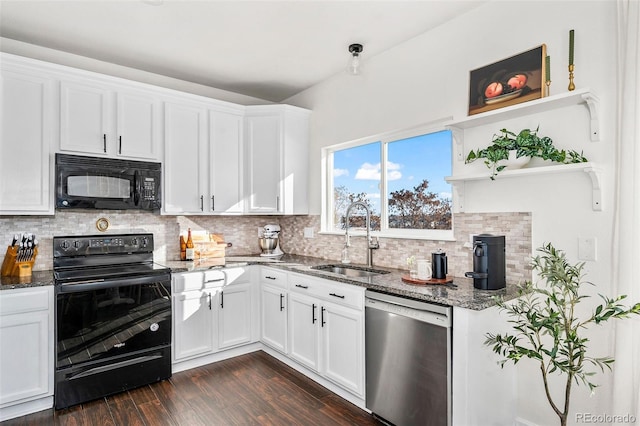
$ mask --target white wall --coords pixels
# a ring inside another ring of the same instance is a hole
[[[602,186],[604,211],[596,212],[591,209],[591,182],[585,172],[467,183],[466,212],[514,211],[533,212],[533,248],[549,242],[566,251],[570,260],[577,261],[577,236],[597,237],[597,261],[587,263],[588,280],[596,284],[591,293],[610,294],[611,262],[608,255],[611,247],[615,136],[615,1],[499,2],[495,1],[374,57],[368,59],[364,48],[365,74],[358,76],[338,75],[285,101],[313,110],[310,155],[310,213],[319,215],[321,206],[320,151],[322,147],[362,137],[412,126],[449,116],[459,120],[467,116],[469,71],[527,50],[544,43],[551,58],[551,95],[567,92],[568,82],[568,32],[575,28],[575,82],[578,89],[589,88],[600,98],[600,143],[589,140],[589,118],[586,107],[575,106],[471,130],[465,133],[465,151],[488,144],[493,134],[505,126],[514,130],[540,127],[540,134],[551,137],[559,148],[584,150],[585,157],[603,167]],[[557,424],[557,419],[545,400],[538,369],[523,361],[518,367],[518,388],[517,415],[520,421],[540,425]],[[592,398],[585,389],[575,389],[569,424],[575,424],[575,412],[611,413],[610,374],[597,376],[596,382],[603,385]],[[592,348],[597,356],[612,354],[612,345],[609,330],[602,327],[589,333]],[[454,160],[454,173],[461,173],[467,166]],[[490,400],[489,394],[487,404],[506,403]]]

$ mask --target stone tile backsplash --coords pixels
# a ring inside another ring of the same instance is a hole
[[[318,257],[332,261],[339,261],[344,241],[344,235],[320,234],[320,215],[298,216],[167,216],[143,212],[115,211],[62,211],[53,216],[10,216],[0,217],[0,244],[9,244],[14,233],[33,232],[37,235],[40,247],[34,270],[52,270],[52,237],[63,235],[89,235],[100,234],[95,225],[98,218],[105,217],[110,221],[109,230],[103,234],[116,233],[149,232],[154,234],[155,246],[154,259],[159,262],[179,259],[179,235],[182,229],[203,230],[224,235],[226,241],[232,243],[232,247],[227,249],[227,255],[259,254],[258,229],[269,223],[279,224],[281,228],[281,246],[284,252],[301,255]],[[531,279],[529,263],[532,252],[531,241],[531,213],[462,213],[454,215],[455,241],[440,241],[387,238],[380,238],[380,249],[374,252],[374,265],[402,269],[406,268],[406,258],[413,255],[430,259],[431,252],[441,248],[448,254],[449,273],[455,276],[463,276],[464,272],[472,270],[472,256],[470,247],[465,247],[471,234],[488,233],[506,236],[507,281],[514,282]],[[355,263],[365,263],[364,237],[352,237],[351,259]],[[314,238],[304,238],[304,228],[314,228]]]

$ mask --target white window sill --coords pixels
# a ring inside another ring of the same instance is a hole
[[[371,235],[383,239],[387,238],[400,239],[422,240],[441,241],[456,241],[453,230],[448,231],[435,231],[432,233],[421,233],[416,231],[394,232],[395,231],[383,232],[377,231],[371,232]],[[318,235],[331,235],[344,236],[346,232],[330,231],[320,231]],[[349,236],[366,236],[365,231],[355,231],[349,230]]]

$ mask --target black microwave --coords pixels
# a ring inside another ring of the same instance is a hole
[[[95,209],[115,209],[158,210],[161,206],[161,163],[71,155],[56,153],[55,158],[56,209],[74,208]]]

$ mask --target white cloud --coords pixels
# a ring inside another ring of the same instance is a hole
[[[348,169],[334,169],[333,172],[333,177],[335,178],[343,176],[349,176],[349,172]]]
[[[366,162],[361,165],[356,174],[355,179],[362,180],[380,180],[380,164],[374,165]]]
[[[442,199],[447,199],[451,200],[452,198],[452,193],[448,192],[440,192],[439,195]]]
[[[379,199],[381,198],[380,193],[367,193],[367,195],[366,195],[368,199]]]
[[[375,164],[376,165],[366,162],[361,165],[356,174],[355,179],[364,180],[381,180],[381,163]],[[398,180],[402,178],[402,173],[398,170],[402,167],[400,164],[389,162],[387,168],[387,180],[389,181]]]

